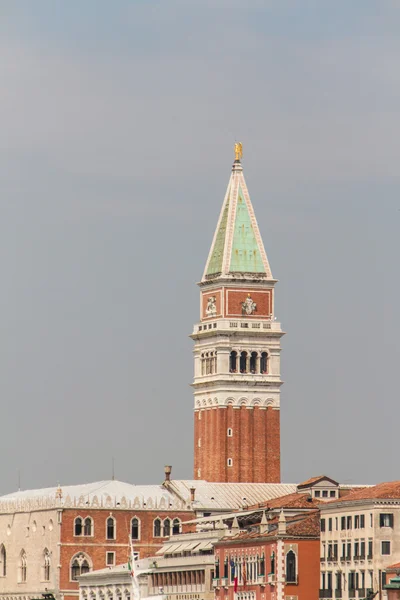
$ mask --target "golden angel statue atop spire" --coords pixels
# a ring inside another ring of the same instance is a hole
[[[242,157],[243,152],[242,151],[242,143],[240,142],[236,142],[234,148],[235,156],[235,160],[240,160]]]

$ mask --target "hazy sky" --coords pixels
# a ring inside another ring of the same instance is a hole
[[[114,455],[117,478],[136,483],[161,483],[164,464],[171,463],[175,478],[192,478],[192,342],[188,337],[199,314],[197,282],[202,273],[230,173],[235,138],[244,142],[244,171],[274,276],[279,279],[275,309],[285,331],[282,356],[282,480],[293,483],[322,472],[343,482],[369,483],[400,478],[398,463],[399,390],[400,112],[400,3],[387,0],[314,0],[141,0],[2,0],[0,7],[0,276],[1,493],[15,490],[19,468],[23,488],[109,479]]]

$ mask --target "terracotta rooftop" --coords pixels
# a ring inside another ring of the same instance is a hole
[[[298,484],[298,489],[311,486],[311,485],[323,480],[327,480],[336,485],[340,485],[336,481],[331,478],[324,475],[319,475],[321,476],[316,476],[309,479],[303,482]]]
[[[285,537],[315,537],[319,539],[320,535],[320,520],[319,511],[315,510],[310,514],[300,514],[286,519],[286,533]],[[276,527],[274,530],[267,533],[253,532],[252,533],[244,532],[239,533],[235,536],[226,537],[219,541],[218,545],[225,542],[236,543],[248,540],[253,540],[264,538],[276,537],[278,533]],[[278,516],[271,521],[268,522],[271,524],[278,522]]]
[[[389,566],[385,568],[386,571],[393,570],[393,571],[400,570],[400,563],[396,563],[394,564]]]
[[[303,493],[299,493],[295,492],[297,493],[288,494],[284,496],[273,498],[264,502],[258,504],[257,506],[249,507],[249,509],[254,508],[276,509],[279,508],[311,509],[319,507],[320,501],[315,499],[308,495]]]
[[[395,481],[391,482],[386,482],[370,487],[365,487],[352,492],[340,499],[336,499],[325,504],[329,504],[337,502],[347,502],[360,500],[377,499],[400,499],[400,481]]]

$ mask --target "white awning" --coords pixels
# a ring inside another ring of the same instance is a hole
[[[209,550],[213,548],[213,546],[212,542],[208,541],[203,541],[196,549],[196,551],[202,551]]]
[[[175,544],[167,544],[163,546],[156,552],[156,555],[162,555],[168,552],[174,545]]]

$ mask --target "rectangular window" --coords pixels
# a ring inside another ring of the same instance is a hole
[[[374,514],[370,513],[370,527],[373,527],[373,515]]]
[[[373,542],[374,541],[370,540],[368,542],[368,559],[372,559],[373,555]]]
[[[355,515],[354,520],[354,528],[357,529],[359,528],[359,515]]]
[[[331,572],[327,572],[327,588],[328,590],[332,590],[332,574]]]
[[[382,588],[386,585],[387,581],[386,574],[386,572],[382,571],[381,575],[382,583]]]
[[[342,555],[341,559],[344,560],[345,560],[346,556],[346,544],[344,543],[342,543]]]
[[[320,496],[320,491],[318,490],[316,490],[314,496],[319,498]]]
[[[335,498],[336,497],[336,493],[335,490],[331,490],[330,492],[330,496],[331,498]]]
[[[346,517],[342,516],[341,519],[341,530],[345,530],[346,528]]]
[[[360,555],[361,559],[365,559],[365,541],[361,541],[360,548]]]
[[[334,560],[337,561],[338,559],[338,544],[336,541],[334,544]]]
[[[324,498],[328,497],[328,492],[327,490],[323,490],[322,493],[322,497],[326,497]]]
[[[115,552],[107,552],[106,555],[106,566],[114,566],[115,564]]]
[[[325,519],[321,519],[320,524],[320,528],[321,532],[325,532]]]
[[[359,556],[359,544],[360,543],[356,542],[354,544],[354,558],[358,558]]]
[[[389,527],[393,528],[393,513],[380,513],[380,527]]]
[[[350,561],[351,559],[351,543],[347,543],[347,555],[346,560]]]
[[[348,530],[352,529],[352,518],[353,517],[349,516],[347,518],[347,528]]]
[[[381,544],[381,554],[384,555],[390,555],[391,551],[390,545],[390,541],[382,541]]]
[[[333,557],[332,548],[332,543],[329,543],[328,546],[328,562],[330,559],[331,561]]]
[[[363,529],[365,528],[365,515],[363,514],[361,515],[360,516],[360,528]]]
[[[338,529],[338,517],[335,517],[335,528],[337,532]]]
[[[353,571],[349,573],[348,578],[349,583],[348,588],[349,586],[349,591],[352,590],[352,591],[355,590],[355,571],[354,573]]]
[[[328,521],[328,529],[331,533],[332,529],[332,518],[329,518]]]

